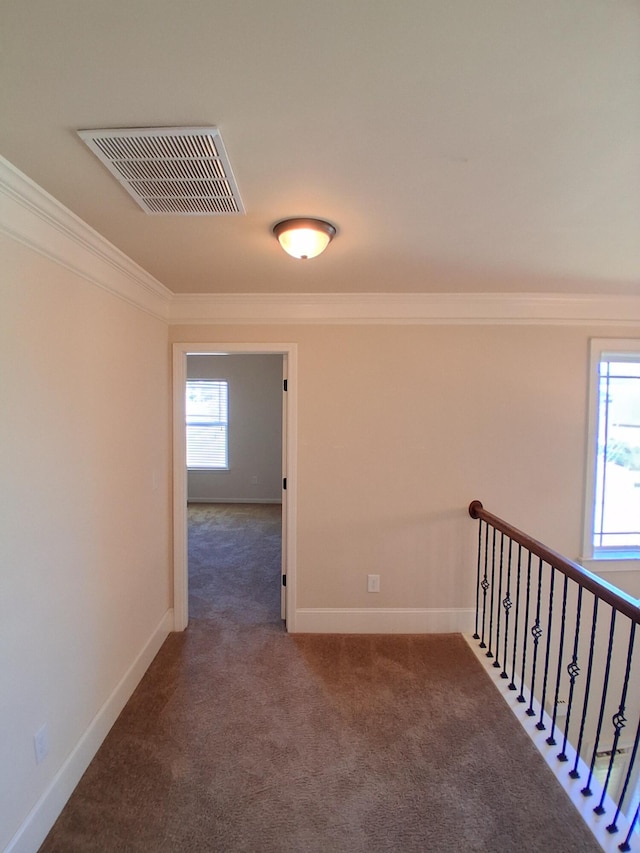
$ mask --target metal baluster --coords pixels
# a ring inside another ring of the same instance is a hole
[[[497,532],[495,526],[493,529],[492,544],[491,577],[490,588],[491,586],[490,607],[489,632],[489,647],[486,656],[489,658],[493,658],[492,643],[493,645],[493,631],[494,609],[495,581],[496,546],[496,536]]]
[[[500,644],[501,610],[501,605],[503,581],[504,544],[505,535],[501,532],[499,571],[498,588],[498,592],[496,608],[497,612],[496,641],[496,658],[493,663],[493,668],[500,668],[499,658]]]
[[[518,548],[517,575],[516,594],[516,605],[515,620],[513,640],[513,645],[512,668],[511,681],[507,688],[513,691],[517,690],[515,682],[515,669],[517,649],[517,644],[520,602],[521,573],[522,545],[519,543]]]
[[[534,716],[535,712],[533,708],[537,663],[538,650],[540,638],[544,632],[540,626],[541,598],[542,586],[542,571],[543,561],[540,557],[538,569],[537,602],[536,607],[536,619],[531,631],[534,641],[534,647],[532,667],[530,703],[526,713],[529,716]]]
[[[577,769],[581,752],[587,713],[590,688],[592,673],[597,620],[598,602],[598,598],[594,597],[591,634],[590,637],[590,646],[586,678],[585,683],[585,693],[578,740],[576,748],[576,757],[574,765],[569,774],[570,778],[577,779],[580,777]]]
[[[636,758],[640,741],[640,720],[637,728],[633,747],[623,787],[620,795],[618,801],[616,812],[612,821],[611,825],[607,827],[607,830],[612,833],[618,830],[616,823],[619,816],[630,781],[634,771]]]
[[[545,725],[543,721],[546,698],[550,657],[550,651],[552,635],[553,612],[554,589],[556,570],[554,567],[550,566],[551,573],[550,576],[549,602],[547,630],[547,637],[543,683],[540,717],[535,727],[541,731],[545,730]]]
[[[484,575],[481,584],[483,591],[483,606],[482,629],[480,648],[486,648],[485,637],[486,613],[486,606],[487,590],[489,586],[489,582],[487,577],[488,565],[488,544],[489,526],[487,522],[486,526],[485,537],[484,562]]]
[[[480,639],[479,630],[479,604],[480,584],[481,566],[482,544],[482,537],[483,523],[482,519],[479,519],[478,532],[478,547],[477,570],[476,597],[475,624],[475,632],[472,637],[477,640]]]
[[[560,685],[562,669],[562,662],[564,647],[564,639],[566,619],[566,607],[568,587],[568,579],[565,574],[564,578],[562,608],[562,613],[560,627],[560,638],[558,654],[558,661],[554,699],[554,705],[551,730],[550,734],[546,741],[548,745],[556,745],[555,732]]]
[[[580,792],[586,797],[591,796],[593,792],[590,787],[595,765],[603,721],[609,682],[614,636],[615,632],[616,610],[612,607],[611,612],[608,649],[604,675],[601,702],[595,739],[593,747],[588,778],[584,788]]]
[[[614,761],[621,732],[627,721],[624,715],[626,708],[626,699],[628,688],[636,626],[634,622],[631,622],[630,631],[630,636],[628,649],[624,683],[618,711],[613,715],[612,720],[615,730],[615,732],[607,774],[600,802],[594,810],[596,814],[603,814],[605,810],[603,804],[609,784]],[[608,827],[606,828],[611,832],[617,831]]]
[[[580,672],[580,668],[577,664],[579,640],[583,588],[578,586],[578,600],[576,612],[576,627],[572,659],[567,668],[570,680],[569,696],[567,704],[567,712],[565,722],[563,743],[561,751],[558,756],[558,759],[563,762],[567,762],[566,747],[570,723],[575,682]]]
[[[517,702],[524,703],[526,702],[524,694],[524,686],[526,663],[528,640],[527,626],[529,621],[530,599],[531,575],[531,565],[532,555],[529,550],[527,565],[527,580],[526,599],[523,636],[523,646],[520,693],[517,698]]]
[[[639,822],[640,818],[640,803],[637,808],[633,819],[630,826],[629,831],[624,841],[617,848],[624,853],[631,850],[630,841],[632,835],[635,829]]]
[[[507,657],[509,626],[509,620],[510,610],[512,606],[512,602],[510,594],[511,582],[511,573],[512,569],[511,564],[513,539],[509,538],[507,577],[507,589],[505,597],[502,603],[505,611],[505,629],[503,655],[503,669],[500,677],[507,680],[508,676],[506,669]]]

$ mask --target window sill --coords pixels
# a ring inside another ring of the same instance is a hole
[[[579,558],[578,561],[584,568],[596,574],[602,574],[612,572],[640,571],[640,553],[626,554],[623,552],[617,552],[614,554],[598,555],[588,558]]]

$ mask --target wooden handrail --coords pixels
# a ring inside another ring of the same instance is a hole
[[[627,594],[560,554],[498,517],[487,511],[479,500],[473,500],[469,506],[469,513],[472,518],[484,521],[503,533],[556,569],[636,623],[640,625],[640,607],[634,598]]]

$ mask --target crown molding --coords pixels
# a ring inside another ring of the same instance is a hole
[[[0,155],[0,232],[25,245],[39,254],[77,274],[90,283],[110,292],[121,299],[164,321],[168,321],[172,293],[158,281]]]
[[[612,325],[629,326],[640,324],[640,296],[614,296],[586,294],[516,293],[445,294],[441,293],[420,294],[414,293],[282,294],[174,294],[170,310],[170,323],[175,324],[454,324]]]
[[[631,326],[640,325],[640,296],[591,294],[519,293],[317,293],[289,294],[173,293],[0,155],[0,231],[81,277],[157,318],[176,325],[264,324],[465,324]]]

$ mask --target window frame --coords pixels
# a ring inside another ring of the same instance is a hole
[[[197,471],[213,473],[229,471],[229,383],[227,379],[204,377],[188,377],[186,380],[185,391],[185,462],[187,471]],[[191,383],[198,383],[224,386],[226,390],[226,421],[218,421],[211,426],[224,426],[224,465],[189,465],[188,449],[189,445],[188,434],[190,425],[188,422],[189,415],[187,409],[187,397]]]
[[[594,544],[594,527],[597,478],[600,390],[600,364],[604,357],[618,354],[622,357],[636,356],[640,364],[640,339],[618,338],[591,338],[590,342],[587,449],[585,503],[584,509],[583,564],[592,563],[597,570],[635,570],[640,559],[640,546],[624,547],[603,546],[598,548]]]

